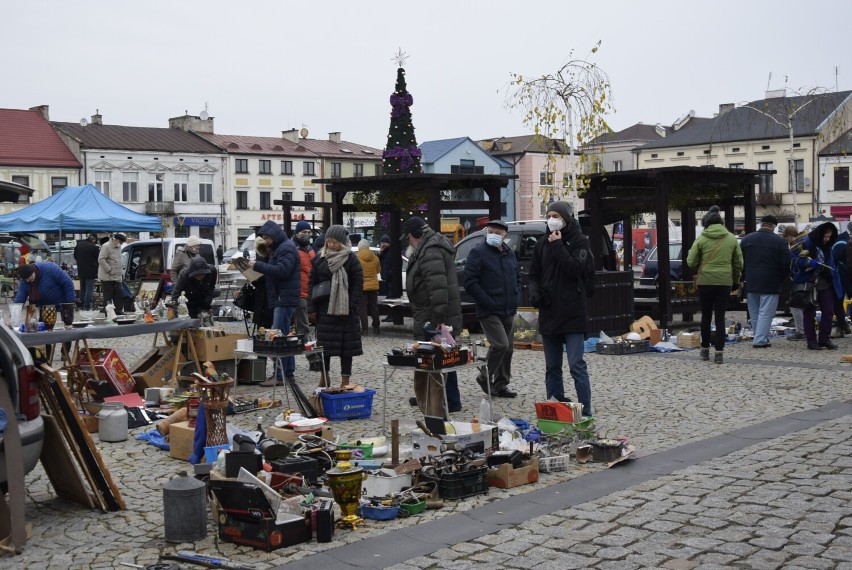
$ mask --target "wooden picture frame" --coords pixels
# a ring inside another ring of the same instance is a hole
[[[161,298],[163,286],[163,281],[160,277],[155,279],[149,278],[144,278],[139,281],[139,286],[133,301],[140,303],[144,307],[153,307]]]

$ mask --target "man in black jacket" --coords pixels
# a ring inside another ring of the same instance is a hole
[[[511,375],[511,363],[513,352],[513,328],[521,291],[521,279],[517,259],[512,249],[503,243],[509,231],[507,224],[500,220],[492,220],[485,224],[486,233],[485,242],[472,250],[467,259],[464,272],[464,288],[474,298],[477,315],[489,345],[486,360],[487,376],[484,368],[476,379],[480,386],[488,394],[487,382],[491,382],[490,393],[496,397],[514,398],[518,394],[508,389]]]
[[[774,216],[766,215],[761,220],[760,228],[742,239],[740,245],[744,261],[744,276],[751,327],[754,333],[753,348],[770,347],[769,336],[771,324],[777,309],[781,286],[788,278],[790,267],[790,256],[788,247],[784,239],[774,233],[778,222]]]
[[[217,269],[209,264],[201,257],[197,256],[191,260],[188,266],[181,270],[174,287],[173,300],[183,293],[187,299],[187,306],[190,317],[198,318],[200,311],[210,312],[216,289]]]
[[[81,308],[84,310],[91,310],[93,306],[93,296],[95,283],[98,273],[98,257],[100,252],[100,248],[97,244],[97,236],[93,234],[89,234],[85,240],[78,240],[74,250],[74,257],[77,264],[77,270],[80,283],[80,292]]]

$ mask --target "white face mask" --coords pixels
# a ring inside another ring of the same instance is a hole
[[[557,218],[548,218],[547,223],[548,227],[551,232],[560,230],[564,227],[564,223],[561,219]]]
[[[500,247],[503,241],[503,237],[497,234],[486,234],[486,241],[487,245],[494,247]]]

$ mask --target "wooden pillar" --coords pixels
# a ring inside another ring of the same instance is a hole
[[[682,224],[681,228],[682,238],[682,272],[684,280],[691,280],[694,274],[694,270],[687,265],[686,260],[688,252],[695,240],[696,232],[695,209],[691,208],[685,208],[681,210],[681,216]]]
[[[744,211],[745,233],[748,234],[753,233],[756,229],[756,210],[754,180],[745,180],[740,185],[744,200]]]
[[[590,208],[591,216],[588,231],[590,246],[595,262],[595,268],[598,272],[603,269],[603,244],[600,238],[600,232],[604,230],[602,218],[601,195],[601,186],[602,182],[598,181],[586,194],[586,200],[594,205]],[[575,212],[575,217],[579,218],[579,212]]]
[[[623,221],[623,239],[622,237],[623,245],[623,251],[624,271],[633,271],[632,261],[633,257],[633,237],[632,216],[628,215]]]
[[[659,312],[659,328],[668,328],[672,320],[671,293],[669,249],[668,212],[668,201],[669,187],[668,180],[659,176],[656,180],[656,197],[655,210],[657,225],[658,290]]]

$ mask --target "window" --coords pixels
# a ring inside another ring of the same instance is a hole
[[[773,181],[772,174],[763,174],[759,176],[759,193],[773,193]],[[773,162],[758,162],[758,170],[773,170]]]
[[[770,146],[768,145],[762,145],[761,150],[769,150],[770,148]]]
[[[484,174],[484,166],[476,166],[475,160],[465,159],[460,159],[458,165],[451,165],[451,174]]]
[[[249,174],[248,165],[248,159],[235,159],[235,172],[239,174]]]
[[[281,160],[281,175],[293,175],[293,162],[289,161]]]
[[[188,202],[188,191],[189,175],[184,173],[185,174],[175,174],[174,189],[174,202]]]
[[[109,197],[110,193],[110,185],[111,173],[107,171],[95,171],[94,176],[95,179],[94,182],[95,187],[105,196]]]
[[[139,202],[138,191],[138,172],[123,172],[122,189],[122,200],[125,202]]]
[[[18,184],[29,187],[29,176],[12,176],[12,182]]]
[[[730,165],[729,163],[729,168],[734,169],[742,169],[744,168],[744,164],[742,163],[731,163]]]
[[[292,202],[293,200],[293,193],[291,192],[284,192],[282,193],[283,197],[283,201],[288,202]]]
[[[236,203],[235,208],[239,210],[248,210],[248,191],[236,191]]]
[[[68,185],[67,181],[67,177],[51,177],[51,190],[52,190],[51,194],[54,195],[64,188]]]
[[[315,199],[315,193],[313,192],[305,192],[305,201],[308,202],[313,202]],[[305,210],[315,210],[316,208],[312,206],[305,206]]]
[[[736,153],[740,152],[740,148],[738,147],[733,147],[732,150],[732,152]]]
[[[654,159],[658,158],[658,154],[657,153],[653,153],[652,155],[651,153],[651,158]]]
[[[804,192],[804,159],[798,159],[793,161],[794,177],[795,183],[795,187],[797,192]]]
[[[553,172],[547,171],[540,171],[540,186],[553,186],[553,181],[554,179]]]
[[[704,155],[709,155],[711,152],[711,150],[709,149],[706,149],[702,151]]]
[[[259,192],[260,204],[260,209],[264,210],[268,210],[272,208],[271,199],[271,192]]]
[[[315,162],[303,162],[303,175],[308,176],[315,176]]]
[[[378,176],[382,175],[382,165],[377,163],[378,164],[374,164],[374,176]]]
[[[684,156],[684,151],[678,151],[677,154],[678,157],[680,157]]]
[[[618,160],[614,161],[613,162],[613,171],[622,171],[623,169],[623,165],[622,161]]]
[[[352,175],[356,177],[360,177],[364,176],[364,169],[363,171],[364,165],[362,164],[357,163],[353,165],[354,171]]]
[[[213,174],[201,174],[199,177],[199,202],[213,203],[213,195],[212,191],[213,187]]]
[[[838,166],[834,168],[834,190],[849,190],[849,167],[842,167]]]
[[[164,180],[164,173],[154,173],[149,180],[148,189],[148,202],[163,202]]]
[[[268,175],[272,173],[271,164],[271,160],[260,159],[259,162],[259,174],[266,174]]]
[[[337,162],[331,162],[331,178],[337,178],[341,177],[342,167],[341,163]]]

